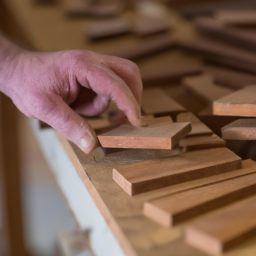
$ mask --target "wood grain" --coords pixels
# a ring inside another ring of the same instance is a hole
[[[184,182],[209,176],[216,175],[220,173],[232,171],[241,168],[241,159],[228,149],[224,148],[219,148],[217,149],[211,149],[195,151],[155,160],[147,161],[141,163],[124,166],[116,167],[113,170],[113,179],[130,195],[134,195]]]
[[[202,74],[202,75],[190,77],[187,77],[182,80],[182,84],[192,92],[201,97],[207,101],[211,102],[229,94],[233,92],[233,90],[228,88],[223,87],[216,84],[214,84],[213,77],[209,75],[205,74]]]
[[[177,113],[178,114],[186,111],[185,108],[178,103],[166,94],[163,90],[156,88],[149,88],[151,89],[146,89],[143,91],[142,98],[141,107],[144,114],[153,114],[156,116],[161,116],[170,115],[174,121],[175,120],[176,120]]]
[[[221,98],[213,103],[213,111],[214,115],[238,116],[256,117],[256,100],[255,96],[256,90],[256,86],[248,86],[231,94],[227,96]]]
[[[186,136],[196,135],[209,134],[213,134],[212,130],[210,129],[203,123],[192,113],[188,112],[186,112],[178,114],[177,118],[177,122],[190,122],[192,126],[192,131]]]
[[[239,119],[221,128],[222,136],[223,139],[230,140],[256,140],[256,119]]]
[[[165,123],[152,125],[145,127],[135,127],[130,124],[125,124],[118,127],[110,131],[100,135],[98,135],[99,142],[103,147],[112,148],[128,148],[151,149],[171,149],[183,138],[191,131],[191,127],[190,123]]]
[[[156,199],[145,203],[144,206],[144,214],[158,223],[169,227],[191,218],[195,217],[209,211],[219,208],[256,193],[256,173],[243,176],[196,189],[175,194]]]
[[[247,199],[218,211],[202,218],[188,225],[185,230],[185,239],[187,243],[205,252],[215,256],[222,255],[226,250],[239,243],[249,238],[253,237],[256,233],[256,197],[254,196],[251,198]]]

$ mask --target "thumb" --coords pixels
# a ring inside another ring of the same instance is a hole
[[[63,100],[60,96],[56,96],[56,99],[50,101],[50,104],[46,104],[47,108],[38,118],[50,125],[60,133],[66,138],[71,141],[75,143],[80,149],[86,153],[90,153],[93,150],[98,146],[98,140],[94,130],[90,126],[85,120],[85,119],[80,116],[71,109]]]

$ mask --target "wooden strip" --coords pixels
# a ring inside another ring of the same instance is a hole
[[[215,85],[213,79],[210,75],[204,74],[200,75],[191,77],[187,77],[182,80],[182,84],[191,91],[209,102],[211,102],[229,94],[233,92],[233,90],[228,88],[223,87],[216,84]]]
[[[120,167],[116,167],[113,171],[113,179],[130,195],[134,195],[153,190],[169,186],[188,181],[206,177],[219,174],[220,173],[227,172],[241,168],[241,159],[232,152],[226,148],[219,148],[217,149],[210,149],[190,152],[160,159],[147,161],[140,163]]]
[[[143,121],[148,125],[153,125],[165,123],[171,123],[173,122],[171,117],[169,116],[158,117],[156,118],[152,115],[148,115],[150,116],[145,116],[143,117]]]
[[[229,87],[233,89],[240,89],[251,84],[256,84],[256,76],[244,72],[236,71],[238,70],[235,71],[231,69],[226,69],[226,68],[208,65],[207,65],[202,67],[202,68],[204,72],[209,74],[213,77],[215,82],[224,86]]]
[[[214,134],[209,134],[205,135],[189,136],[188,136],[184,138],[179,142],[179,146],[183,148],[183,152],[187,152],[192,150],[196,150],[208,148],[212,148],[223,147],[226,145],[225,141]]]
[[[209,211],[219,208],[243,198],[247,197],[256,193],[256,173],[224,181],[218,183],[203,187],[155,199],[144,204],[144,214],[150,218],[163,225],[169,227],[191,218],[195,217]]]
[[[178,103],[166,94],[163,90],[156,88],[149,88],[151,89],[147,89],[143,90],[141,107],[143,112],[148,115],[153,114],[156,116],[163,116],[170,115],[175,121],[177,114],[187,111],[185,109],[185,108]]]
[[[98,136],[100,143],[103,147],[112,148],[129,148],[152,149],[171,149],[183,138],[192,130],[190,123],[174,123],[170,122],[172,123],[167,123],[152,125],[145,127],[135,127],[129,124],[125,124],[118,127],[106,133],[102,134]]]
[[[232,43],[232,45],[236,45],[255,51],[256,49],[256,38],[255,33],[247,31],[237,28],[228,27],[215,20],[212,18],[206,17],[202,17],[204,18],[199,18],[195,20],[193,22],[197,30],[204,34],[209,35],[227,42]]]
[[[221,128],[222,136],[223,139],[230,140],[256,140],[256,119],[239,119]]]
[[[177,117],[177,122],[190,122],[192,126],[192,130],[188,135],[188,136],[195,135],[209,134],[213,134],[212,130],[210,129],[203,123],[193,114],[189,112],[183,112],[185,113],[180,113]]]
[[[233,93],[218,100],[213,103],[213,111],[214,115],[238,116],[256,117],[256,99],[255,95],[256,91],[256,86],[248,86],[244,88]]]
[[[174,47],[176,45],[175,44],[174,40],[168,35],[165,36],[161,36],[150,39],[145,40],[139,43],[134,46],[124,49],[122,51],[114,53],[111,53],[111,55],[135,61],[136,60],[149,56]]]
[[[256,233],[256,197],[254,197],[247,199],[218,211],[200,219],[186,227],[185,232],[185,241],[189,244],[205,252],[215,256],[220,255],[233,246],[255,235]]]
[[[89,38],[94,40],[113,36],[121,35],[127,33],[131,31],[131,24],[130,22],[125,20],[116,19],[114,20],[94,21],[88,24],[86,28],[86,33]]]

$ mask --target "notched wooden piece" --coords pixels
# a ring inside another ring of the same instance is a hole
[[[112,148],[127,148],[150,149],[171,149],[183,138],[191,131],[191,127],[190,123],[174,123],[170,122],[172,123],[167,123],[151,125],[146,127],[135,127],[129,124],[125,124],[118,127],[106,133],[99,135],[98,138],[100,143],[103,147]]]
[[[219,148],[215,149],[211,149],[195,151],[155,160],[146,161],[141,163],[117,167],[113,171],[113,179],[130,195],[135,195],[146,192],[165,187],[181,183],[188,181],[216,175],[221,173],[235,170],[241,168],[241,160],[242,159],[226,148]]]
[[[238,116],[255,117],[256,117],[256,86],[248,86],[244,88],[222,98],[216,101],[214,101],[213,106],[213,111],[214,115]]]
[[[185,229],[185,240],[188,244],[201,250],[211,255],[218,256],[223,254],[226,250],[239,243],[256,235],[256,197],[254,197],[247,199],[218,211],[202,218],[196,221],[189,225]]]
[[[256,140],[256,119],[239,119],[221,128],[222,136],[223,139],[230,140]]]
[[[171,195],[152,200],[144,204],[144,214],[150,218],[163,225],[169,227],[202,214],[227,205],[234,202],[252,195],[256,195],[256,174],[254,173],[223,181],[204,187],[197,188],[193,190],[186,191]],[[251,168],[255,169],[255,165]]]

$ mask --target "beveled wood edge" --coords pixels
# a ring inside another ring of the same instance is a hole
[[[138,256],[138,255],[126,237],[122,230],[119,226],[115,219],[112,215],[107,207],[96,189],[88,176],[76,155],[69,141],[56,131],[55,132],[56,134],[66,152],[74,166],[81,180],[85,186],[87,190],[103,217],[107,223],[113,234],[119,243],[124,252],[127,256]]]

